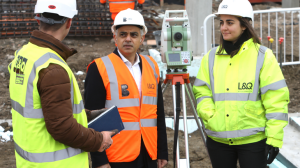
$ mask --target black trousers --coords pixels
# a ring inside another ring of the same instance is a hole
[[[117,162],[111,163],[113,162],[109,163],[111,167],[112,168],[157,168],[157,160],[152,160],[148,153],[143,141],[143,139],[141,139],[141,148],[139,156],[133,161],[131,162],[121,162],[115,163]]]
[[[266,139],[253,143],[241,145],[231,145],[220,143],[215,141],[210,138],[207,138],[207,146],[209,154],[210,157],[212,162],[213,168],[237,168],[237,160],[239,160],[240,166],[242,168],[266,168],[267,164],[266,165],[267,156],[265,156],[266,140]]]

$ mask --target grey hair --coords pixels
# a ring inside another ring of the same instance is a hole
[[[140,29],[141,36],[145,35],[144,34],[144,30],[142,29]]]

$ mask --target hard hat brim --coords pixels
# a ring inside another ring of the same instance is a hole
[[[245,16],[240,15],[231,13],[221,12],[220,14],[219,12],[214,14],[218,17],[220,17],[220,15],[230,15],[239,17],[250,18],[252,21],[253,19],[253,17]]]
[[[111,30],[114,34],[117,29],[116,30],[116,26],[139,26],[143,27],[144,35],[146,34],[148,30],[147,31],[147,27],[143,25],[131,24],[121,24],[117,25],[113,25],[111,28]]]

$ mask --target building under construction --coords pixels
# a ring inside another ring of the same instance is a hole
[[[78,14],[73,19],[73,20],[70,32],[68,36],[76,37],[91,36],[112,36],[111,29],[110,29],[113,23],[109,9],[109,5],[101,5],[99,0],[77,0],[77,6]],[[29,37],[31,31],[38,29],[38,24],[34,18],[34,8],[37,0],[0,0],[0,29],[1,31],[0,38],[19,37]],[[141,10],[141,12],[145,18],[149,32],[148,34],[152,34],[152,32],[158,29],[159,24],[152,17],[158,14],[153,11],[147,10]],[[152,1],[149,0],[144,2],[144,7],[152,6]]]

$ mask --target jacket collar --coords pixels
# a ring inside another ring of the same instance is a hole
[[[249,47],[254,44],[253,41],[253,40],[251,37],[250,39],[246,41],[242,44],[240,49],[238,53],[236,54],[241,54],[245,51],[248,50]]]
[[[49,48],[54,51],[58,53],[65,61],[71,56],[77,53],[77,50],[76,50],[72,48],[71,49],[65,45],[60,41],[52,36],[48,34],[38,30],[34,30],[32,33],[32,35],[29,40],[29,42],[34,44],[40,47]]]
[[[235,55],[241,54],[245,51],[252,45],[254,44],[253,41],[253,40],[251,37],[250,39],[244,42],[241,46],[239,52]],[[223,50],[221,55],[230,55],[224,50]]]
[[[121,57],[119,54],[117,46],[113,52],[113,53],[119,57],[120,57],[121,60],[123,61]],[[139,57],[140,63],[139,61],[139,65],[142,73],[142,61],[141,57],[139,53],[137,53]]]

